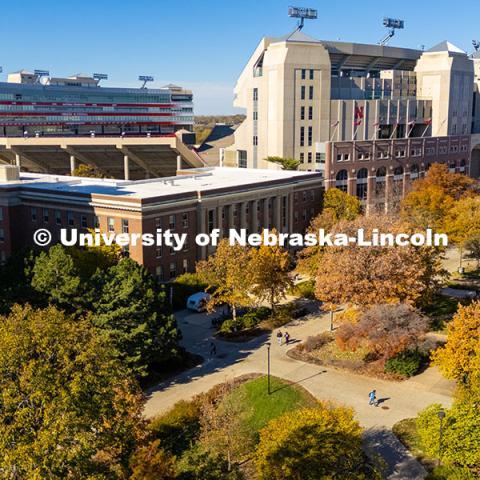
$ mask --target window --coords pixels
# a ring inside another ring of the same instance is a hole
[[[308,119],[311,120],[313,119],[313,108],[311,105],[308,110]]]
[[[254,135],[253,138],[253,146],[258,146],[258,136]]]
[[[346,154],[344,154],[344,159],[345,161],[349,161],[350,159],[350,154],[348,153]]]
[[[303,209],[302,214],[302,220],[305,221],[307,220],[307,210],[305,209]]]
[[[183,273],[187,273],[188,271],[188,261],[187,259],[183,259],[182,263],[182,267]]]
[[[129,233],[129,220],[127,219],[122,219],[122,233]]]
[[[182,224],[183,228],[188,228],[188,213],[183,213],[182,216]]]
[[[312,126],[309,126],[308,129],[308,146],[312,146],[313,134],[313,130]]]
[[[301,120],[305,120],[305,108],[303,105],[300,110],[300,118]]]
[[[304,146],[305,140],[305,129],[306,128],[302,127],[300,129],[300,146]]]
[[[300,162],[303,163],[304,163],[304,154],[302,151],[299,156],[300,156]]]
[[[87,228],[88,226],[87,221],[87,217],[84,215],[82,215],[81,218],[81,225],[83,228]]]
[[[253,101],[258,101],[258,88],[254,88],[253,91]]]
[[[162,228],[161,227],[161,219],[160,217],[156,217],[155,220],[155,225],[156,229]]]
[[[254,111],[253,114],[253,120],[256,121],[258,120],[258,111]]]
[[[0,207],[0,221],[3,221],[3,207]]]
[[[241,168],[247,168],[247,151],[245,150],[238,150],[238,167]]]
[[[49,219],[49,210],[44,208],[43,211],[43,221],[46,223],[48,223]]]
[[[174,229],[176,224],[176,219],[175,215],[170,215],[169,218],[169,227],[170,229]]]
[[[302,192],[302,197],[304,203],[307,199],[307,192],[305,191]]]
[[[176,265],[173,261],[170,265],[169,271],[170,279],[172,279],[176,277]]]
[[[160,246],[159,245],[156,249],[156,258],[158,259],[162,257],[162,247]]]
[[[312,152],[308,152],[307,156],[308,160],[308,163],[312,163]]]
[[[67,222],[68,226],[73,226],[75,225],[73,213],[69,211],[67,213]]]
[[[114,232],[115,230],[115,223],[114,218],[110,217],[108,217],[108,222],[107,220],[108,228],[108,232]]]
[[[176,252],[174,248],[173,247],[172,245],[170,248],[169,246],[169,253],[171,256],[175,255]]]
[[[55,222],[57,225],[61,225],[62,221],[61,215],[61,211],[57,210],[55,210]]]
[[[310,80],[313,80],[314,78],[314,71],[312,68],[309,73],[310,74],[309,76]]]
[[[314,90],[313,86],[309,86],[309,99],[312,100],[313,100]]]
[[[3,228],[0,228],[0,242],[4,242],[5,238],[5,233]]]
[[[95,215],[94,218],[93,222],[94,224],[94,228],[96,229],[100,228],[100,222],[99,217]]]
[[[214,210],[209,210],[208,213],[208,232],[211,233],[214,228]]]
[[[304,80],[306,79],[306,69],[301,69],[301,79]]]
[[[156,269],[156,275],[157,281],[162,281],[164,279],[163,270],[162,266],[157,266]]]
[[[123,257],[128,258],[130,255],[129,245],[124,245],[126,246],[122,246],[121,251]]]
[[[315,193],[314,190],[310,190],[310,200],[313,201],[315,197]]]
[[[301,86],[301,99],[304,100],[305,100],[305,86]]]

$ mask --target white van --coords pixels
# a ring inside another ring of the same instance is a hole
[[[206,310],[206,305],[210,299],[210,294],[203,292],[198,292],[188,297],[186,305],[187,309],[192,310],[198,312],[202,312]]]

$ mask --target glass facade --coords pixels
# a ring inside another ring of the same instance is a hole
[[[180,129],[192,130],[193,122],[193,97],[190,92],[178,89],[114,88],[95,86],[77,86],[12,83],[2,82],[0,86],[0,136],[92,135],[120,135],[151,134],[164,135],[171,134]]]

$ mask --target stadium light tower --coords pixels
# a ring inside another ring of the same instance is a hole
[[[138,80],[143,82],[141,88],[146,88],[147,81],[148,82],[152,82],[154,81],[154,77],[153,76],[141,75],[138,78]]]
[[[305,19],[317,19],[317,9],[298,7],[290,6],[288,9],[288,16],[292,18],[299,18],[298,28],[296,29],[300,30],[303,28]]]
[[[107,74],[99,73],[93,73],[93,78],[98,81],[96,82],[98,83],[102,80],[106,80],[108,79],[108,75]]]
[[[395,29],[404,29],[404,21],[399,19],[395,19],[386,17],[383,20],[383,24],[388,30],[387,34],[377,43],[382,46],[386,45],[391,38],[395,35]]]
[[[36,77],[35,83],[39,83],[41,78],[44,77],[48,77],[50,74],[49,70],[35,69],[34,72],[34,74]]]

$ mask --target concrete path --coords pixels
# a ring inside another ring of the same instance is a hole
[[[204,363],[150,390],[145,408],[145,417],[152,417],[167,410],[181,399],[188,399],[230,378],[249,373],[267,373],[267,351],[266,342],[271,341],[271,374],[298,383],[319,399],[333,400],[354,408],[356,417],[362,426],[367,429],[365,437],[373,449],[385,456],[389,466],[389,478],[397,480],[423,478],[425,473],[419,463],[408,454],[389,430],[398,420],[414,417],[421,410],[432,403],[438,403],[450,407],[454,384],[444,379],[435,368],[430,368],[416,378],[401,382],[390,382],[358,375],[328,367],[317,366],[292,359],[286,355],[286,350],[309,336],[329,330],[329,315],[318,314],[292,322],[281,331],[289,330],[292,346],[278,345],[276,339],[267,335],[244,343],[214,341],[217,348],[217,356],[209,358],[209,346],[212,339],[211,316],[181,310],[177,315],[179,326],[183,333],[183,345],[190,351],[201,355],[206,359]],[[381,402],[379,407],[368,406],[368,394],[375,387],[377,395]]]

